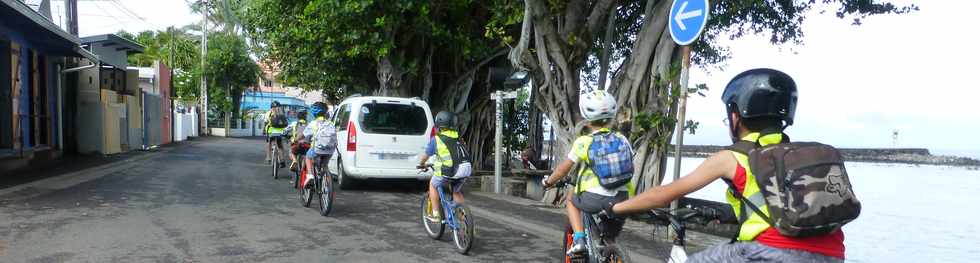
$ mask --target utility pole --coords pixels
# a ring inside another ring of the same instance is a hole
[[[66,13],[67,23],[66,22],[68,32],[73,35],[78,36],[78,27],[77,4],[77,0],[65,0],[65,9]]]
[[[200,90],[201,94],[201,102],[202,106],[200,110],[201,114],[200,118],[201,120],[201,126],[203,129],[202,135],[208,134],[208,125],[207,120],[208,106],[207,83],[207,78],[205,73],[206,67],[207,45],[208,19],[208,4],[206,0],[202,0],[203,15],[202,26],[202,45],[201,66],[202,64],[201,73],[201,86]]]

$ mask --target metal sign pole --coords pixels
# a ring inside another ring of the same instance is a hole
[[[502,150],[501,152],[502,144],[502,106],[504,98],[502,92],[498,90],[495,93],[495,140],[495,156],[494,179],[494,192],[498,194],[502,193]]]
[[[675,145],[673,181],[677,181],[679,179],[681,166],[684,131],[685,121],[688,83],[690,62],[690,55],[691,51],[690,47],[686,45],[682,47],[682,67],[680,79],[680,88],[681,90],[679,99],[678,118],[676,129],[677,140]],[[677,200],[676,200],[671,203],[671,209],[677,209],[679,204]]]

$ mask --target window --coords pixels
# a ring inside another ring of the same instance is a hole
[[[359,118],[359,122],[364,131],[368,133],[394,134],[401,135],[425,135],[428,124],[428,120],[424,109],[420,107],[412,105],[394,104],[371,103],[362,105]]]
[[[271,80],[265,80],[264,83],[265,85],[263,86],[268,87],[272,87],[273,84]]]
[[[347,130],[349,117],[350,113],[350,104],[345,104],[347,105],[344,105],[338,110],[339,114],[336,114],[336,118],[335,125],[338,125],[337,129],[341,131],[343,131]]]

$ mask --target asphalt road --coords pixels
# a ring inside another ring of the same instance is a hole
[[[468,256],[455,253],[449,234],[439,241],[428,238],[418,220],[419,186],[412,183],[368,183],[359,189],[340,191],[336,197],[337,203],[328,218],[317,214],[316,199],[309,209],[302,207],[287,178],[273,179],[262,161],[261,139],[204,138],[133,157],[121,162],[0,191],[0,262],[555,262],[560,254],[560,230],[565,220],[560,210],[544,207],[527,200],[469,192],[467,202],[476,218],[477,240]],[[650,235],[634,230],[620,239],[630,248],[632,260],[639,262],[655,261],[668,245],[645,240]]]

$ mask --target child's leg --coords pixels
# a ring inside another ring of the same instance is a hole
[[[429,186],[429,190],[428,194],[430,203],[431,203],[433,215],[438,215],[440,210],[440,203],[437,190],[434,185],[439,182],[436,176],[432,176],[430,180]]]
[[[574,204],[571,197],[575,195],[570,191],[566,196],[566,211],[569,221],[574,232],[584,232],[584,228],[582,220],[580,211]]]

